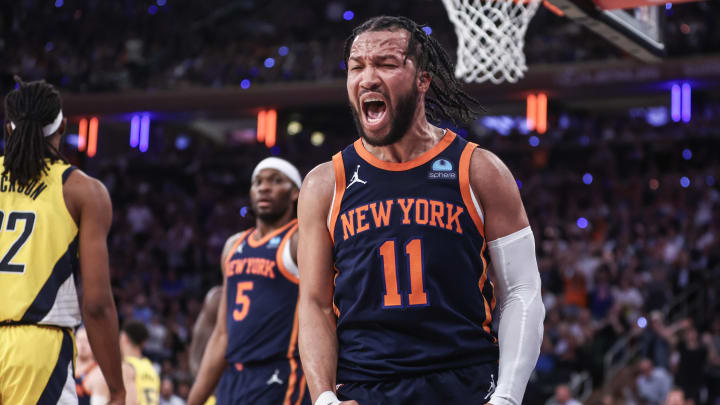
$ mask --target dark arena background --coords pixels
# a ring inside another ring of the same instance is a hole
[[[529,69],[516,83],[468,83],[465,88],[486,107],[477,122],[454,131],[503,158],[516,177],[535,236],[546,311],[544,342],[523,402],[527,404],[572,404],[570,397],[587,404],[720,404],[720,41],[720,1],[687,2],[628,1],[655,9],[652,23],[635,30],[614,22],[590,0],[560,0],[539,8],[526,33],[524,50]],[[192,328],[208,289],[220,283],[220,254],[225,238],[254,224],[248,196],[252,168],[264,157],[276,155],[294,162],[303,174],[357,138],[346,96],[343,42],[355,26],[375,15],[404,15],[425,26],[425,31],[440,41],[455,61],[458,37],[442,1],[150,0],[11,0],[0,4],[0,94],[14,89],[13,74],[28,80],[46,79],[61,91],[68,125],[62,149],[71,162],[106,184],[113,203],[113,222],[109,242],[112,283],[121,321],[133,318],[145,322],[151,333],[144,352],[171,383],[161,394],[187,397],[192,380],[187,357]],[[666,376],[687,398],[678,402],[648,395],[648,381]],[[653,31],[661,47],[642,34]]]

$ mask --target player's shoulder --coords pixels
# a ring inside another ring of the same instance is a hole
[[[230,236],[226,241],[223,248],[222,255],[223,260],[227,255],[234,244],[248,232],[250,230],[245,230],[236,233]]]
[[[334,188],[335,175],[333,163],[332,161],[328,161],[315,166],[305,177],[301,190],[321,191],[329,187],[330,189]]]
[[[72,195],[80,199],[89,201],[98,200],[104,201],[105,200],[109,201],[109,194],[106,187],[102,182],[79,169],[73,169],[64,184],[65,190]]]

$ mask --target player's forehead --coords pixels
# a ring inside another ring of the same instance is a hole
[[[261,170],[257,173],[253,179],[254,181],[268,179],[279,178],[283,180],[290,181],[288,177],[280,171],[276,169],[266,168]]]
[[[353,40],[349,55],[350,59],[357,58],[369,58],[381,55],[391,55],[400,57],[404,57],[407,50],[410,33],[404,29],[396,28],[398,29],[375,31],[367,31],[360,34]]]

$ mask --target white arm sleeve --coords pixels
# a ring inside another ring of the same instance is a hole
[[[497,387],[489,401],[494,405],[520,405],[530,376],[537,362],[543,337],[543,325],[545,310],[542,302],[540,278],[535,253],[534,237],[530,226],[488,243],[489,251],[494,272],[494,279],[498,302],[495,314],[499,321],[498,333],[499,355],[499,373]]]
[[[90,405],[106,405],[109,403],[109,399],[101,395],[91,395],[90,401]]]

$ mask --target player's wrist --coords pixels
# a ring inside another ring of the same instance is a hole
[[[339,405],[340,401],[337,397],[335,393],[331,391],[325,391],[319,395],[314,404],[315,405]]]

